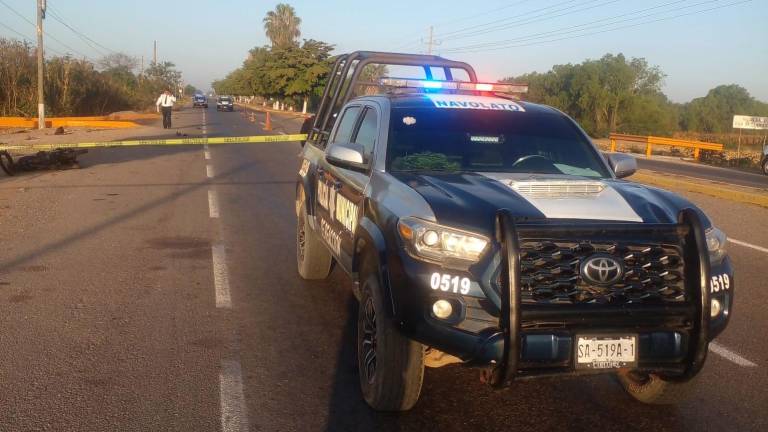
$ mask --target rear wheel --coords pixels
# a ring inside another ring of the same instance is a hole
[[[679,403],[685,401],[696,386],[696,378],[686,382],[678,382],[668,381],[654,374],[641,374],[634,372],[628,372],[618,374],[618,379],[626,391],[637,401],[648,404],[663,405],[670,405]]]
[[[332,264],[332,256],[320,239],[315,231],[309,226],[308,219],[303,197],[303,190],[300,189],[301,192],[297,198],[297,224],[296,245],[297,263],[298,271],[301,277],[308,280],[323,279],[327,278],[330,273]]]
[[[385,305],[379,287],[376,272],[369,269],[365,274],[358,313],[357,350],[359,376],[362,392],[365,400],[373,409],[381,411],[405,411],[411,409],[417,402],[420,394],[424,371],[424,347],[401,334],[395,327],[394,323],[384,316]]]

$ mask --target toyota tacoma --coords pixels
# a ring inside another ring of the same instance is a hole
[[[631,396],[644,403],[675,404],[691,388],[707,357],[708,344],[725,329],[733,309],[734,277],[724,235],[696,205],[668,191],[624,180],[636,170],[636,161],[629,155],[601,153],[575,121],[555,108],[519,100],[526,86],[479,82],[470,65],[437,57],[355,51],[338,57],[302,151],[296,189],[298,272],[303,279],[325,279],[335,265],[351,277],[358,300],[357,357],[361,389],[366,402],[376,410],[397,411],[410,409],[419,399],[425,367],[455,363],[479,369],[481,381],[500,388],[519,379],[612,373]],[[423,78],[362,77],[361,70],[370,63],[423,68]]]

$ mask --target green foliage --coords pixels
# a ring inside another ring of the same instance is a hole
[[[198,90],[193,85],[189,84],[187,84],[184,88],[184,95],[189,96],[191,96],[195,94]]]
[[[681,123],[682,129],[710,133],[728,132],[732,130],[732,123],[733,115],[745,115],[768,116],[768,104],[755,100],[744,88],[732,83],[731,85],[722,85],[710,90],[705,97],[697,98],[688,103],[682,116]]]
[[[725,85],[714,88],[705,97],[696,99],[686,104],[671,103],[661,91],[665,75],[658,67],[649,65],[645,59],[634,58],[628,61],[623,55],[608,54],[597,60],[587,60],[579,64],[556,65],[546,73],[532,73],[502,80],[509,82],[525,82],[529,84],[528,100],[553,106],[564,111],[577,120],[591,136],[606,136],[610,131],[642,135],[671,135],[677,131],[685,131],[709,133],[731,131],[733,114],[768,116],[768,105],[751,97],[745,89],[736,85]]]
[[[47,114],[56,116],[96,115],[130,109],[143,109],[152,105],[160,91],[166,88],[177,89],[182,77],[171,62],[150,66],[145,75],[137,76],[134,72],[136,60],[124,54],[117,53],[108,55],[99,62],[99,68],[89,61],[75,59],[68,56],[48,58],[45,65],[45,100]],[[33,46],[19,41],[0,38],[0,116],[34,116],[37,111],[37,69]]]
[[[283,100],[321,94],[326,78],[332,67],[330,56],[333,46],[316,40],[305,40],[302,45],[274,48],[261,47],[252,49],[242,67],[230,73],[224,79],[213,82],[212,85],[218,94],[255,95]]]
[[[648,65],[645,59],[632,59],[628,61],[622,54],[614,55],[608,54],[597,60],[587,60],[580,64],[555,65],[548,73],[534,73],[503,80],[509,82],[527,82],[531,91],[526,99],[556,107],[568,113],[579,121],[588,133],[599,136],[618,130],[631,132],[656,127],[648,124],[649,119],[642,119],[641,123],[633,123],[639,119],[634,110],[653,105],[666,103],[666,98],[659,97],[664,75],[658,67]],[[653,110],[664,110],[660,106]]]

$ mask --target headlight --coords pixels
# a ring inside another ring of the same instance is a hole
[[[416,256],[440,262],[450,259],[456,259],[472,263],[477,262],[487,248],[489,241],[486,237],[473,233],[443,226],[412,217],[408,217],[398,220],[398,230],[410,254]]]
[[[725,233],[719,229],[714,227],[712,227],[706,231],[706,241],[710,259],[710,263],[718,263],[726,256],[726,245],[727,237]]]

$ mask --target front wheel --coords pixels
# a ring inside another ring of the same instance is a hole
[[[398,331],[392,321],[385,317],[385,304],[380,291],[375,272],[369,272],[364,280],[358,313],[357,350],[359,378],[363,395],[369,406],[378,411],[406,411],[412,408],[418,400],[422,386],[424,370],[424,349],[422,345],[407,338]]]
[[[763,160],[762,167],[763,174],[768,175],[768,156],[767,158]]]
[[[654,374],[639,374],[635,372],[626,372],[617,375],[619,381],[630,396],[642,403],[658,405],[672,405],[685,401],[696,386],[696,377],[686,382],[678,382],[668,381]]]

